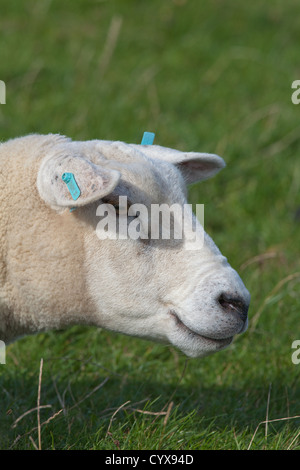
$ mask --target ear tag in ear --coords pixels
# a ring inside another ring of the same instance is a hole
[[[62,178],[62,179],[66,184],[71,195],[73,199],[73,200],[77,200],[79,197],[81,193],[81,192],[77,184],[73,173],[63,173]]]
[[[144,134],[142,140],[141,145],[152,145],[155,137],[155,133],[149,132],[144,132]]]

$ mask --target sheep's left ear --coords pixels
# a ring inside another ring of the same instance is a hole
[[[155,145],[138,145],[139,150],[151,158],[170,162],[179,168],[187,184],[189,184],[211,178],[222,169],[226,166],[226,165],[223,159],[217,155],[205,153],[187,152],[182,152],[177,150]]]
[[[120,172],[94,164],[85,158],[80,156],[74,156],[62,153],[43,160],[38,173],[37,182],[38,191],[42,199],[52,208],[58,210],[83,206],[98,200],[107,195],[116,187],[121,177]]]

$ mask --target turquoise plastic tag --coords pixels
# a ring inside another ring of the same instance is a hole
[[[155,137],[155,133],[149,132],[144,132],[144,134],[142,140],[141,145],[152,145]]]
[[[65,173],[62,175],[62,179],[66,184],[73,199],[73,200],[77,200],[79,197],[81,193],[79,188],[77,184],[73,173]]]

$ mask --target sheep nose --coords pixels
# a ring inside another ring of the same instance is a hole
[[[242,298],[231,295],[226,293],[223,293],[219,296],[218,301],[226,313],[231,313],[235,312],[238,314],[242,321],[246,322],[248,312],[249,304],[245,302]]]

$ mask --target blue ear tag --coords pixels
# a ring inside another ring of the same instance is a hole
[[[73,200],[77,200],[79,197],[81,193],[79,188],[75,180],[74,175],[73,173],[65,173],[62,175],[62,179],[66,184],[73,199]]]
[[[73,200],[77,200],[79,197],[81,193],[81,192],[77,184],[73,173],[65,173],[62,175],[62,179],[66,184],[71,195],[73,199]],[[76,210],[75,209],[75,208],[71,208],[70,211]]]
[[[155,133],[149,132],[144,132],[144,134],[142,140],[141,145],[152,145],[155,137]]]

